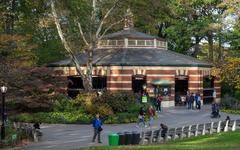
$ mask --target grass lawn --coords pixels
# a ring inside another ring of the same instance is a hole
[[[145,150],[240,150],[240,131],[235,131],[237,132],[232,132],[222,133],[210,135],[195,137],[188,139],[178,140],[169,142],[165,144],[152,145],[138,146],[113,146],[93,147],[87,149],[94,150],[140,150],[138,149]]]

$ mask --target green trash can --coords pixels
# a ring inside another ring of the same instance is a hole
[[[119,141],[119,135],[114,133],[115,134],[109,134],[108,139],[109,145],[111,146],[118,145]]]

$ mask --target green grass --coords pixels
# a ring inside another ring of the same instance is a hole
[[[93,147],[87,149],[94,150],[143,150],[240,150],[240,131],[235,131],[237,132],[232,132],[222,133],[210,135],[195,137],[188,139],[179,140],[173,141],[163,144],[154,145],[136,146],[113,146]]]

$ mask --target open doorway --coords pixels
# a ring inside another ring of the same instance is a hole
[[[67,93],[68,91],[68,96],[72,98],[74,98],[81,92],[79,91],[84,89],[83,82],[80,76],[69,76],[67,77],[68,79],[68,89]]]
[[[105,76],[93,76],[92,79],[93,89],[102,89],[106,88],[107,84],[107,77]]]
[[[146,85],[146,76],[142,75],[134,75],[136,76],[132,76],[132,89],[134,93],[138,93],[141,92],[142,94],[143,90],[143,85]]]
[[[68,76],[68,96],[72,98],[75,98],[80,92],[80,91],[84,89],[82,78],[79,76]],[[97,90],[106,88],[107,84],[107,77],[105,76],[94,76],[93,75],[92,80],[93,89],[97,89]]]
[[[177,76],[175,79],[175,104],[178,105],[183,105],[185,102],[185,98],[188,88],[188,77],[186,76]]]
[[[213,102],[213,98],[214,84],[214,77],[209,78],[209,76],[207,76],[203,78],[203,103],[206,104],[211,104]]]

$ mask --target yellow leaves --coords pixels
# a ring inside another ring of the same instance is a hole
[[[209,30],[214,30],[212,31],[217,30],[218,30],[222,28],[222,24],[218,23],[210,23],[208,27]]]
[[[211,76],[217,77],[220,77],[221,73],[221,69],[219,68],[213,67],[211,70],[211,74],[210,72]]]
[[[54,21],[53,23],[52,18],[48,17],[43,17],[39,19],[39,27],[42,28],[47,28],[54,24]]]
[[[222,81],[223,81],[228,84],[231,88],[238,89],[240,89],[240,58],[234,57],[229,57],[225,59],[226,63],[224,64],[219,68],[213,68],[211,72],[211,75],[218,77],[220,77]]]

